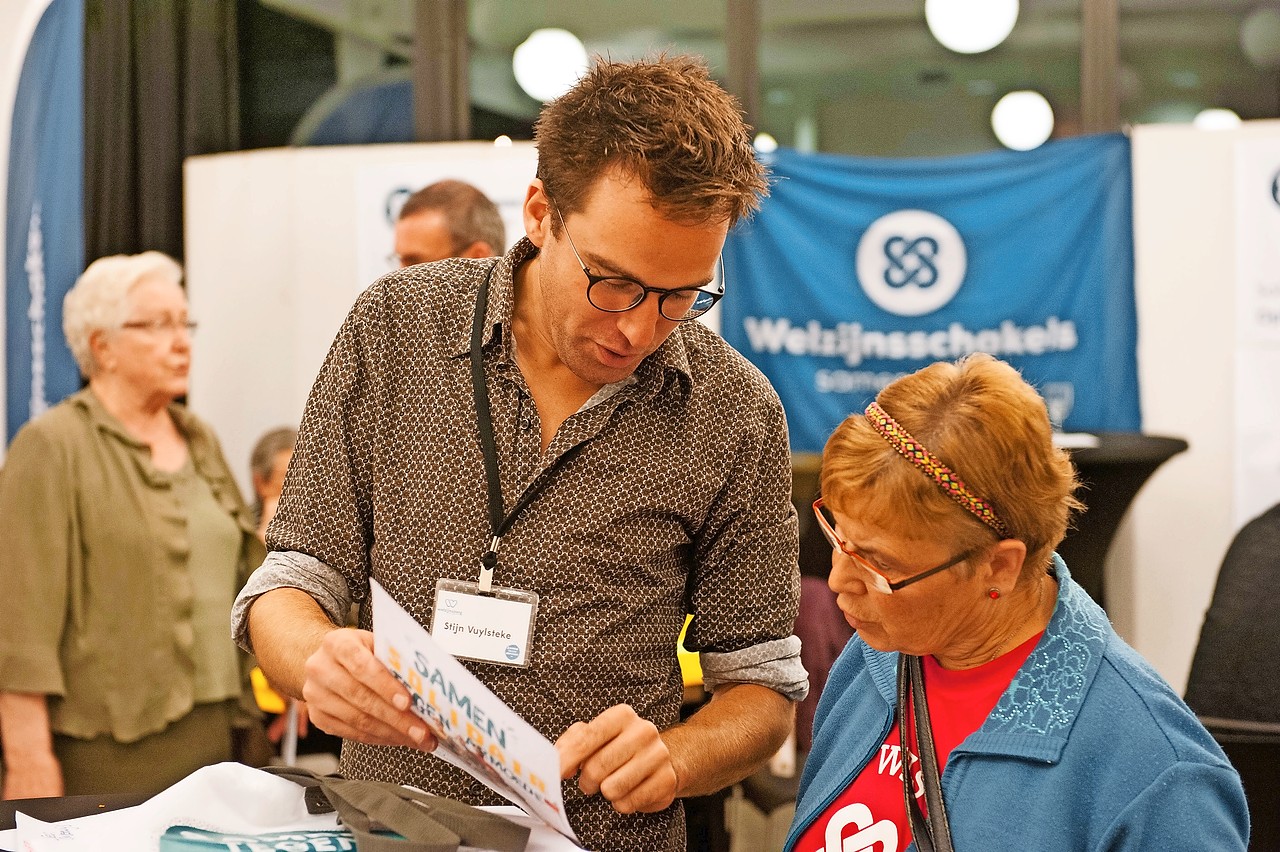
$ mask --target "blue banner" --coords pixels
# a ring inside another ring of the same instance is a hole
[[[5,248],[6,444],[22,424],[79,388],[79,372],[66,345],[62,329],[62,300],[83,268],[83,56],[84,0],[52,0],[37,24],[23,62],[13,110],[8,169]]]
[[[788,414],[793,451],[818,453],[842,418],[863,408],[887,382],[932,362],[984,350],[1011,363],[1045,395],[1052,419],[1066,431],[1138,431],[1140,423],[1137,383],[1130,150],[1128,139],[1119,134],[1062,139],[1028,152],[1001,151],[935,160],[883,160],[779,151],[771,155],[772,193],[756,216],[733,229],[725,248],[727,291],[721,320],[724,337],[763,371],[778,390]]]

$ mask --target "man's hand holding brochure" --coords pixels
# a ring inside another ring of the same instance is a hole
[[[376,581],[371,581],[374,619],[374,654],[410,692],[413,709],[426,723],[440,744],[433,754],[462,769],[571,839],[577,839],[565,816],[560,785],[560,757],[554,745],[505,704],[445,650],[441,648],[413,617],[403,610]]]

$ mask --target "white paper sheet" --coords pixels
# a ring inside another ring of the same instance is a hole
[[[36,845],[31,845],[25,852],[78,852],[81,848],[113,852],[126,849],[132,852],[152,852],[158,848],[158,837],[149,845],[119,831],[130,831],[129,823],[135,822],[136,814],[125,820],[103,819],[123,811],[116,811],[77,819],[69,832],[65,831],[66,823],[43,823],[20,814],[28,831],[34,830],[37,835]],[[525,852],[585,852],[581,848],[537,818],[530,816],[516,806],[495,806],[480,809],[496,813],[532,830]],[[0,852],[19,852],[18,830],[0,831]],[[460,852],[485,852],[471,847],[460,847]],[[110,845],[110,837],[116,838],[117,846]],[[51,833],[52,838],[39,837]],[[74,835],[74,842],[69,835]]]
[[[338,819],[332,814],[316,816],[307,813],[300,785],[239,764],[220,764],[199,770],[139,806],[49,824],[18,811],[18,828],[0,832],[0,852],[113,852],[156,852],[160,845],[160,837],[170,825],[193,825],[218,832],[252,834],[338,828]],[[542,821],[513,806],[484,808],[532,830],[525,852],[585,852]]]
[[[257,833],[303,829],[330,829],[338,827],[336,815],[308,815],[299,784],[237,763],[224,763],[202,768],[144,803],[134,807],[49,824],[19,812],[11,841],[12,849],[24,852],[141,852],[158,849],[160,837],[170,825],[180,824],[228,833]]]

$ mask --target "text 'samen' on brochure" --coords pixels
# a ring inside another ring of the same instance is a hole
[[[554,745],[511,709],[435,641],[376,581],[371,580],[374,629],[375,654],[410,692],[413,708],[440,742],[433,754],[460,768],[571,839],[577,840],[564,814],[559,775],[560,759]]]

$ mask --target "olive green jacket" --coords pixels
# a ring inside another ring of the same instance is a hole
[[[174,496],[171,476],[153,467],[148,446],[133,439],[88,389],[78,392],[23,427],[13,441],[0,474],[0,569],[4,592],[0,597],[0,691],[47,694],[53,732],[84,738],[107,734],[126,744],[158,731],[190,711],[194,704],[192,590],[187,570],[188,540],[185,515]],[[247,508],[210,427],[176,403],[169,410],[187,440],[194,471],[208,483],[215,498],[243,532],[237,565],[227,567],[227,581],[238,589],[265,556]],[[248,715],[254,712],[247,674],[251,662],[245,657],[242,705]]]

